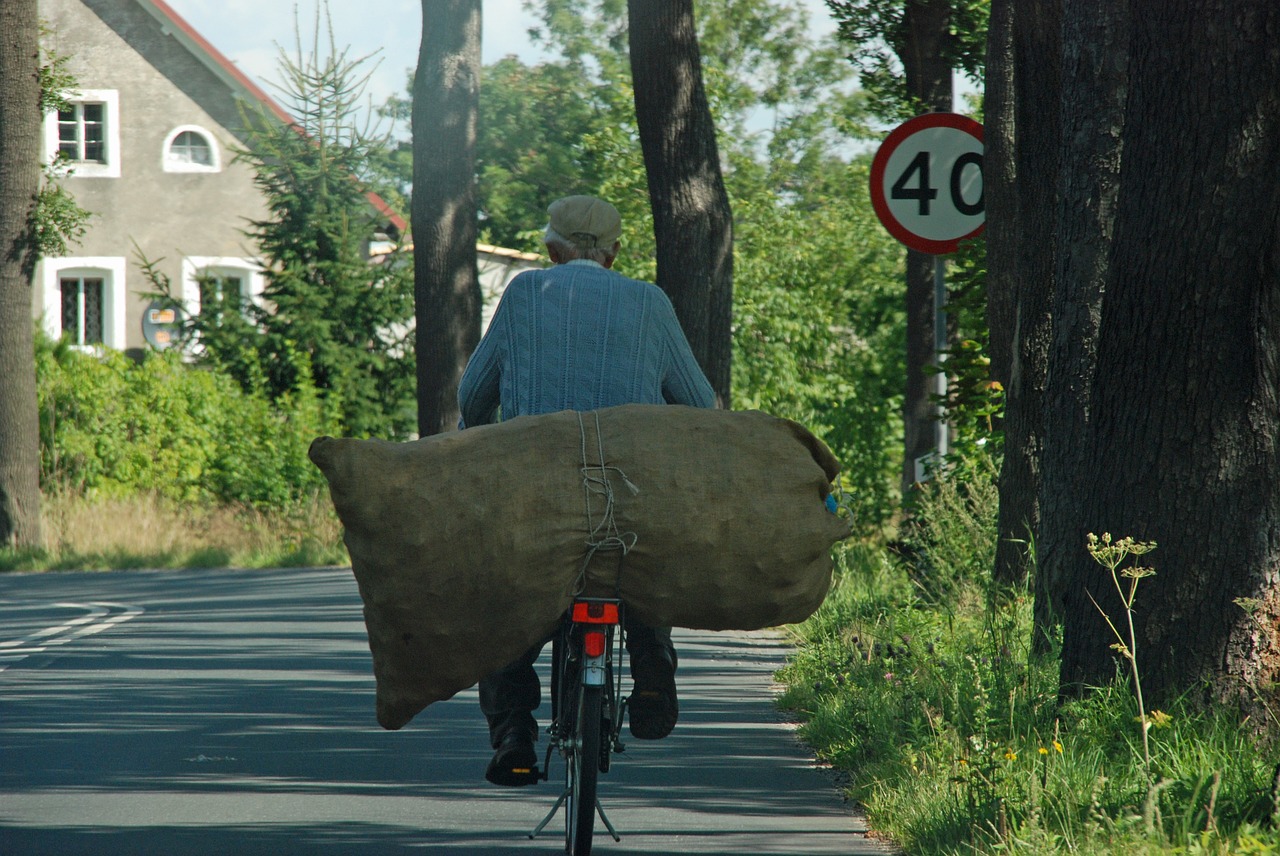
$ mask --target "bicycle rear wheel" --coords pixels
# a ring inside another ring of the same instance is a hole
[[[574,740],[566,761],[566,853],[570,856],[589,856],[592,843],[596,810],[599,761],[601,754],[602,687],[596,686],[580,686],[575,732],[578,739]]]

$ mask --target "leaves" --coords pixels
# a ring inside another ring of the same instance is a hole
[[[244,113],[249,144],[235,156],[254,170],[254,182],[267,201],[268,216],[251,222],[245,232],[258,246],[266,283],[261,302],[244,304],[238,311],[208,306],[185,323],[186,343],[202,364],[232,376],[246,394],[262,394],[275,403],[316,390],[341,415],[342,431],[355,436],[405,437],[413,430],[415,373],[410,325],[413,315],[412,265],[397,252],[374,264],[366,257],[365,246],[388,227],[368,200],[361,178],[374,171],[375,154],[386,145],[386,135],[370,128],[357,110],[367,76],[368,57],[354,58],[336,47],[330,27],[327,52],[321,48],[318,25],[310,52],[304,51],[299,37],[295,56],[280,55],[285,100],[299,124],[288,125],[262,110]],[[139,259],[155,290],[174,302],[171,284],[159,277],[151,260]]]
[[[848,58],[858,70],[860,81],[875,114],[888,121],[906,119],[932,109],[930,105],[917,103],[912,96],[902,69],[902,58],[912,46],[912,21],[909,9],[916,0],[826,0],[826,4],[838,25],[838,37],[850,48]],[[989,0],[949,0],[947,34],[937,48],[952,69],[958,69],[975,81],[982,79],[985,63]]]
[[[245,393],[227,376],[186,366],[176,352],[152,353],[137,363],[112,350],[96,357],[40,336],[36,348],[41,456],[41,480],[45,490],[115,498],[150,492],[180,502],[217,502],[281,508],[297,503],[324,485],[322,477],[306,458],[306,448],[316,435],[335,432],[338,426],[313,389],[306,386],[272,406],[261,394]]]

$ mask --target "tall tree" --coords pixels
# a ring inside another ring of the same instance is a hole
[[[423,34],[414,82],[412,113],[413,159],[412,229],[414,238],[418,421],[419,434],[426,436],[453,429],[458,423],[457,385],[467,361],[479,340],[481,295],[476,261],[477,207],[475,192],[475,159],[481,63],[481,0],[422,0]]]
[[[40,539],[39,440],[35,371],[32,279],[38,255],[35,215],[40,184],[40,151],[41,103],[38,8],[37,0],[10,0],[0,5],[0,546],[35,546]]]
[[[1140,589],[1135,631],[1144,692],[1157,704],[1188,690],[1207,688],[1214,698],[1248,706],[1280,680],[1280,583],[1280,190],[1275,166],[1280,160],[1280,60],[1280,7],[1270,0],[1173,0],[1158,7],[1096,0],[1064,0],[1061,55],[1063,72],[1062,181],[1056,216],[1061,225],[1053,296],[1053,337],[1047,381],[1041,536],[1048,594],[1063,620],[1062,684],[1067,690],[1103,683],[1114,674],[1111,632],[1101,613],[1117,618],[1122,608],[1111,582],[1084,551],[1085,534],[1109,532],[1159,543],[1147,562],[1158,570]],[[1066,514],[1051,512],[1050,497],[1066,496]]]
[[[629,42],[637,121],[647,175],[657,249],[657,283],[670,296],[690,344],[723,407],[728,405],[732,346],[732,218],[722,175],[715,130],[704,87],[692,0],[628,0]]]
[[[1000,502],[994,577],[1003,584],[1019,584],[1026,579],[1032,545],[1037,544],[1041,510],[1040,496],[1044,433],[1043,407],[1051,329],[1050,301],[1053,293],[1055,249],[1058,241],[1058,222],[1051,202],[1058,194],[1060,122],[1062,0],[992,0],[985,116],[987,149],[985,175],[988,217],[988,317],[991,334],[992,377],[1005,385],[1004,454],[999,482]],[[1048,598],[1039,598],[1037,646],[1047,642],[1046,630],[1053,622]]]
[[[902,119],[925,111],[952,111],[954,99],[952,69],[960,68],[971,74],[980,72],[985,54],[986,26],[986,3],[978,0],[827,0],[842,40],[854,47],[850,58],[859,68],[864,85],[873,94],[882,117]],[[935,257],[912,250],[906,250],[907,372],[903,409],[904,427],[904,457],[901,483],[904,497],[916,479],[916,462],[937,449],[936,408],[931,399],[931,376],[927,368],[938,361],[935,339]]]

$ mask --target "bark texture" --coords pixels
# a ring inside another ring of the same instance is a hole
[[[728,407],[732,342],[732,220],[728,196],[722,179],[715,130],[703,83],[692,0],[629,0],[629,43],[637,119],[653,214],[657,252],[657,284],[669,295],[693,351],[714,389],[720,406]]]
[[[1017,281],[1016,251],[1019,225],[1015,160],[1016,114],[1014,34],[1015,0],[991,0],[984,85],[984,148],[983,181],[987,218],[985,233],[987,249],[987,319],[989,334],[990,377],[1007,389],[1013,362],[1014,321],[1016,317]]]
[[[1280,188],[1280,7],[1270,0],[1172,0],[1158,7],[1105,0],[1064,0],[1063,186],[1044,466],[1042,560],[1047,598],[1063,618],[1062,682],[1065,692],[1107,681],[1115,672],[1111,633],[1086,591],[1116,620],[1122,611],[1108,576],[1083,550],[1087,531],[1156,541],[1160,547],[1145,560],[1158,571],[1138,588],[1136,650],[1145,692],[1154,706],[1188,689],[1207,688],[1209,698],[1234,700],[1247,710],[1280,675],[1276,631],[1280,610]]]
[[[1012,20],[1003,22],[1010,33],[1014,70],[1012,92],[1005,95],[1005,109],[1012,109],[1017,141],[1011,153],[993,152],[998,169],[1006,156],[1013,162],[1005,167],[1018,179],[1011,192],[1002,196],[997,190],[987,232],[989,255],[1005,254],[995,267],[1003,276],[994,283],[1013,292],[995,303],[1011,333],[1007,340],[1005,455],[1002,463],[995,574],[998,582],[1014,585],[1024,580],[1038,536],[1041,517],[1041,473],[1044,432],[1044,397],[1051,330],[1051,307],[1057,242],[1061,136],[1061,0],[1012,0]]]
[[[40,182],[40,108],[38,7],[36,0],[6,0],[0,4],[0,546],[36,547],[40,542],[39,437],[35,366],[32,279],[38,255],[34,242],[34,213]]]
[[[420,436],[456,429],[458,419],[457,387],[466,362],[479,340],[482,297],[476,267],[477,207],[474,186],[478,106],[481,66],[481,0],[422,0],[423,33],[414,85],[412,115],[414,178],[411,219],[414,244],[418,422]]]

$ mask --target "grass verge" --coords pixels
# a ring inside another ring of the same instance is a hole
[[[884,548],[855,543],[839,553],[835,588],[819,611],[797,628],[797,651],[779,676],[786,688],[780,702],[802,721],[801,734],[818,755],[849,775],[849,795],[864,806],[872,827],[911,854],[1280,854],[1280,750],[1251,736],[1234,717],[1181,704],[1164,711],[1144,711],[1138,706],[1127,669],[1082,701],[1059,704],[1056,655],[1037,657],[1030,652],[1032,597],[1023,591],[993,599],[985,585],[933,556],[914,556],[910,566]],[[990,501],[969,487],[932,513],[984,515]],[[971,542],[972,526],[951,524]]]
[[[341,537],[341,528],[327,496],[319,495],[290,509],[268,512],[248,507],[209,507],[177,504],[149,494],[121,499],[97,499],[68,495],[49,495],[42,500],[42,546],[37,549],[0,549],[0,571],[163,569],[210,567],[262,568],[335,565],[349,562]]]

